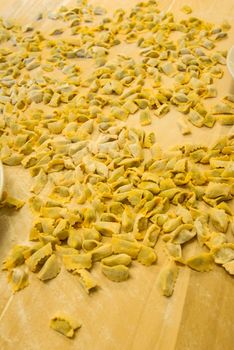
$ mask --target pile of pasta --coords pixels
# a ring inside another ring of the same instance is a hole
[[[66,269],[78,275],[87,293],[97,285],[90,272],[94,263],[101,262],[103,275],[115,282],[125,281],[129,276],[129,266],[133,258],[145,266],[153,264],[158,259],[154,248],[159,237],[164,241],[170,262],[170,269],[161,270],[162,293],[168,296],[172,294],[177,273],[176,261],[199,271],[207,271],[213,268],[214,262],[223,266],[229,273],[233,274],[234,252],[234,243],[228,243],[226,234],[229,223],[233,229],[233,221],[231,207],[227,203],[233,199],[233,183],[234,165],[231,155],[234,145],[234,136],[220,138],[211,149],[201,145],[189,145],[177,146],[164,154],[157,143],[148,148],[148,136],[142,129],[126,128],[115,126],[92,142],[85,141],[69,142],[61,135],[53,140],[49,139],[43,147],[43,153],[48,154],[50,145],[63,149],[62,158],[54,158],[40,169],[31,191],[35,194],[29,200],[30,207],[35,216],[29,239],[37,243],[29,246],[18,245],[13,248],[11,253],[4,263],[4,268],[10,271],[10,281],[15,291],[25,287],[28,281],[26,269],[36,273],[41,280],[47,280],[56,277],[60,270],[60,255]],[[196,238],[205,251],[186,260],[183,257],[183,245]],[[49,180],[52,185],[45,197],[40,196]],[[58,166],[63,167],[63,171],[51,169],[51,162]],[[210,205],[206,210],[201,205]],[[71,166],[64,169],[65,163]],[[207,169],[200,169],[203,164]],[[171,271],[175,272],[172,280]],[[89,121],[81,126],[89,125]],[[16,267],[25,263],[25,266]]]
[[[92,266],[100,263],[102,273],[113,282],[121,282],[129,279],[132,260],[148,266],[157,262],[157,241],[163,242],[167,261],[158,276],[161,293],[166,296],[172,295],[180,266],[187,266],[197,271],[210,271],[216,263],[233,275],[234,269],[233,217],[231,208],[234,191],[233,183],[234,169],[233,155],[234,147],[234,135],[224,136],[210,147],[185,143],[164,152],[157,143],[154,130],[147,132],[144,127],[151,124],[153,119],[163,117],[172,107],[182,113],[177,122],[183,135],[191,133],[194,126],[212,128],[217,121],[225,125],[234,125],[234,96],[228,95],[208,110],[204,100],[218,96],[214,81],[222,77],[226,51],[214,51],[217,42],[226,37],[230,26],[225,22],[219,27],[191,16],[177,22],[171,12],[164,13],[159,10],[155,0],[138,3],[128,14],[121,10],[116,10],[110,19],[101,7],[94,7],[81,0],[75,8],[61,7],[57,13],[49,13],[48,19],[60,24],[47,36],[30,25],[22,27],[5,20],[0,21],[0,106],[1,160],[7,166],[22,166],[29,171],[34,180],[28,204],[34,216],[28,244],[14,246],[3,264],[14,292],[21,290],[28,285],[30,272],[35,273],[42,282],[54,278],[60,273],[61,266],[77,276],[87,294],[99,286],[92,275]],[[52,321],[52,327],[58,330],[69,336],[74,336],[73,328],[59,316]],[[123,42],[133,46],[139,53],[139,57],[111,53]],[[25,203],[4,193],[1,206],[20,208]],[[184,245],[196,241],[200,252],[188,257],[183,254]],[[128,117],[136,114],[138,127],[129,126]],[[86,59],[90,61],[90,71],[81,68]],[[170,37],[175,32],[180,33],[177,40]],[[44,17],[40,13],[37,19],[39,24]],[[184,11],[189,14],[191,10],[185,6]]]

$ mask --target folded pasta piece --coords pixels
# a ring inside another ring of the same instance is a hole
[[[162,295],[169,297],[173,294],[174,289],[179,270],[175,263],[173,262],[169,262],[168,264],[163,267],[162,268],[159,273],[158,280],[160,290]]]
[[[192,216],[189,210],[183,207],[182,205],[178,204],[176,208],[176,215],[181,217],[183,223],[186,224],[192,224],[193,222]]]
[[[218,104],[214,106],[213,105],[212,112],[214,114],[228,114],[233,115],[234,113],[234,107],[233,109],[230,105],[223,103],[219,103],[221,104]]]
[[[151,224],[153,225],[149,226],[146,232],[143,240],[143,244],[149,247],[154,248],[155,244],[156,245],[161,229],[157,224]]]
[[[214,263],[213,254],[209,253],[200,253],[200,254],[193,256],[188,259],[187,258],[186,264],[191,268],[197,271],[202,272],[209,271],[214,268],[213,267]]]
[[[134,259],[138,257],[137,256],[140,250],[140,245],[135,239],[129,238],[122,238],[117,236],[113,236],[112,239],[112,249],[114,253],[122,253],[126,254],[130,256]]]
[[[165,233],[168,233],[173,231],[178,227],[180,226],[181,222],[181,218],[180,216],[175,218],[170,218],[164,223],[162,228]]]
[[[121,265],[109,266],[102,264],[102,273],[109,279],[114,282],[121,282],[127,280],[129,277],[129,269],[125,265]]]
[[[57,258],[55,254],[52,254],[46,261],[37,275],[38,278],[43,281],[46,281],[56,277],[59,274],[60,270],[60,266]]]
[[[141,214],[140,215],[136,217],[134,224],[133,231],[134,238],[136,238],[138,240],[142,240],[144,237],[148,227],[148,218]],[[149,203],[148,201],[146,204]]]
[[[218,114],[217,116],[216,114],[216,119],[223,125],[234,125],[234,114]]]
[[[26,261],[26,263],[29,268],[32,272],[37,272],[45,262],[52,254],[52,248],[51,243],[49,243],[39,249],[29,257]]]
[[[182,255],[182,251],[181,246],[180,244],[176,244],[169,242],[166,243],[166,248],[169,254],[172,259],[179,262],[183,262]]]
[[[182,134],[182,135],[186,135],[191,134],[191,129],[187,120],[184,116],[183,116],[179,118],[177,123],[179,127]]]
[[[181,228],[180,230],[175,233],[171,233],[173,234],[171,241],[173,243],[178,244],[182,244],[189,241],[190,240],[196,236],[196,230],[194,228],[190,230],[185,228]],[[188,227],[190,225],[188,224],[187,224]],[[184,225],[185,226],[187,225],[186,224]]]
[[[229,185],[222,183],[209,182],[209,183],[206,189],[205,193],[208,198],[216,198],[222,196],[225,198],[230,199],[229,194],[231,189]]]
[[[194,227],[196,231],[197,235],[198,242],[199,242],[202,247],[210,238],[211,234],[209,229],[208,228],[207,224],[202,222],[202,218],[197,217],[194,222]]]
[[[29,285],[28,279],[28,275],[25,269],[17,267],[18,268],[14,268],[11,270],[10,271],[8,276],[8,280],[12,286],[13,292],[16,292],[24,288]]]
[[[17,210],[21,208],[25,203],[24,201],[20,200],[9,195],[8,194],[5,190],[2,195],[2,197],[0,203],[0,208],[3,207],[13,208]]]
[[[104,236],[108,236],[110,237],[114,234],[118,234],[120,230],[120,223],[112,222],[110,222],[98,221],[94,223],[94,227],[100,234]]]
[[[150,113],[149,109],[144,109],[146,110],[142,110],[140,113],[140,122],[142,126],[150,125],[152,122],[151,114]]]
[[[80,269],[90,269],[92,266],[92,254],[90,253],[83,253],[79,254],[76,250],[76,254],[66,254],[66,251],[65,254],[63,256],[63,261],[65,268],[69,271],[76,271]]]
[[[25,261],[25,254],[28,250],[30,248],[26,246],[16,245],[11,249],[11,251],[8,257],[4,260],[3,261],[2,269],[5,270],[9,270],[23,264]]]
[[[222,209],[211,208],[209,212],[211,222],[216,229],[222,232],[226,232],[228,227],[229,220],[228,216],[224,210]]]
[[[65,240],[69,235],[69,231],[70,225],[68,221],[69,220],[64,219],[60,219],[59,218],[58,223],[53,232],[53,235],[59,239],[60,240]]]
[[[36,193],[34,194],[39,194],[44,188],[47,183],[48,179],[48,177],[42,167],[39,173],[35,178],[35,184],[31,187],[30,191]]]
[[[82,233],[80,231],[73,228],[70,228],[68,232],[68,236],[67,243],[69,247],[77,249],[81,249],[82,245],[83,237],[82,238]]]
[[[88,294],[92,291],[96,289],[98,285],[96,281],[92,276],[90,272],[89,272],[85,269],[79,269],[74,271],[79,275],[79,280],[82,286]]]
[[[227,242],[227,238],[225,234],[217,232],[214,232],[210,234],[208,239],[205,241],[205,245],[210,249],[212,250],[214,248],[223,244]]]
[[[200,128],[201,127],[203,126],[204,121],[204,117],[196,111],[195,110],[191,108],[188,116],[189,121],[195,126]]]
[[[135,217],[134,213],[133,212],[129,207],[130,206],[126,206],[124,211],[122,215],[122,230],[127,233],[131,231],[132,231],[134,225]]]
[[[53,317],[50,322],[50,327],[56,331],[64,335],[69,338],[73,338],[76,330],[81,327],[81,324],[73,319],[69,316],[59,313]]]
[[[102,264],[109,266],[123,265],[127,266],[130,265],[132,260],[130,256],[126,254],[115,254],[117,255],[112,255],[101,260]]]
[[[225,263],[222,265],[229,274],[234,275],[234,260],[230,261],[226,263]]]
[[[223,244],[213,247],[211,251],[214,257],[215,262],[218,264],[224,264],[234,260],[234,243],[223,243]]]
[[[139,252],[137,256],[137,261],[146,266],[150,266],[151,265],[157,261],[157,257],[156,253],[153,249],[153,248],[145,246],[146,245],[141,245],[140,251]]]
[[[92,250],[91,255],[92,253],[92,258],[93,262],[99,261],[106,257],[110,256],[113,252],[112,245],[108,243],[104,244],[103,245]]]

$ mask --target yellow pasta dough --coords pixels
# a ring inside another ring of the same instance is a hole
[[[173,293],[176,281],[178,274],[178,267],[172,262],[171,262],[162,268],[159,274],[158,281],[161,293],[165,296],[170,297]]]
[[[58,314],[53,317],[50,322],[50,326],[51,328],[69,338],[70,338],[74,337],[75,331],[82,326],[81,325],[81,324],[67,315],[58,313]]]

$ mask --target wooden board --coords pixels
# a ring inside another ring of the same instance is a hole
[[[171,298],[164,298],[159,293],[157,285],[158,272],[163,264],[163,253],[159,251],[159,259],[157,265],[146,268],[134,263],[129,281],[118,284],[103,278],[97,266],[94,271],[94,276],[100,284],[100,289],[90,296],[86,295],[75,278],[63,270],[57,278],[45,284],[41,282],[34,276],[30,276],[30,286],[13,296],[4,273],[0,272],[0,349],[7,350],[114,350],[228,350],[234,349],[234,280],[221,269],[217,267],[210,273],[199,273],[181,267],[174,294]],[[225,19],[234,24],[234,0],[172,0],[164,0],[159,7],[165,11],[169,10],[179,17],[183,17],[179,9],[185,4],[192,6],[194,15],[219,24]],[[27,205],[17,213],[1,210],[0,215],[0,263],[13,244],[26,242],[32,220]],[[9,0],[0,2],[0,15],[6,18],[14,18],[22,24],[30,24],[39,12],[55,10],[58,6],[69,5],[71,1],[55,0],[51,1],[35,0]],[[57,310],[77,315],[83,325],[74,340],[69,340],[53,331],[49,327],[49,320]],[[184,141],[175,123],[175,111],[153,124],[157,134],[157,140],[165,150],[170,146]],[[18,167],[5,167],[6,189],[19,198],[28,198],[31,179],[27,172]],[[216,124],[212,130],[193,128],[193,134],[186,137],[186,141],[204,143],[209,145],[219,136],[229,133],[230,129]],[[110,12],[119,7],[128,9],[138,2],[134,0],[94,0],[89,3],[105,6]],[[221,97],[228,93],[234,93],[234,83],[226,70],[224,78],[216,82]],[[234,43],[234,27],[229,33],[229,39],[221,42],[219,48],[230,48]],[[38,28],[46,33],[53,27],[50,20],[37,23]],[[121,46],[122,53],[127,48]]]

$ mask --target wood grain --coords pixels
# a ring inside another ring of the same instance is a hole
[[[221,269],[217,267],[210,273],[197,273],[185,268],[181,268],[174,295],[168,299],[160,296],[157,286],[157,277],[165,256],[159,249],[159,263],[146,269],[134,262],[129,281],[119,284],[111,282],[101,276],[98,266],[94,270],[94,276],[100,284],[100,289],[90,296],[86,295],[75,278],[63,270],[57,278],[45,284],[41,282],[34,276],[30,276],[30,286],[13,296],[7,282],[5,274],[0,273],[0,350],[7,350],[166,350],[230,350],[234,348],[234,280]],[[178,18],[183,16],[179,9],[185,4],[192,5],[194,15],[218,24],[226,19],[234,24],[234,0],[174,0],[172,1],[161,1],[160,9],[173,11]],[[0,211],[0,263],[12,244],[26,242],[32,218],[26,205],[19,213]],[[52,11],[59,6],[72,4],[69,0],[9,0],[0,2],[0,15],[6,18],[13,18],[22,24],[32,23],[37,14],[46,10]],[[78,316],[83,325],[74,340],[69,340],[49,329],[49,319],[58,311],[63,311]],[[153,127],[157,135],[157,140],[165,150],[170,146],[184,141],[176,126],[175,117],[176,112],[174,111],[165,117],[154,122]],[[5,166],[6,190],[22,198],[28,198],[31,179],[26,171],[18,167],[13,169]],[[186,142],[198,142],[210,145],[218,136],[227,134],[231,129],[216,124],[212,130],[193,128],[193,133],[186,138]],[[128,9],[138,2],[134,0],[94,0],[89,3],[106,6],[110,12],[120,7]],[[227,93],[234,93],[234,85],[226,69],[224,78],[216,83],[222,97]],[[229,32],[229,39],[220,43],[220,48],[229,48],[234,42],[234,28]],[[51,29],[52,23],[47,20],[35,24],[45,33]],[[129,124],[135,123],[134,118],[130,118]],[[121,46],[123,53],[128,48]]]

